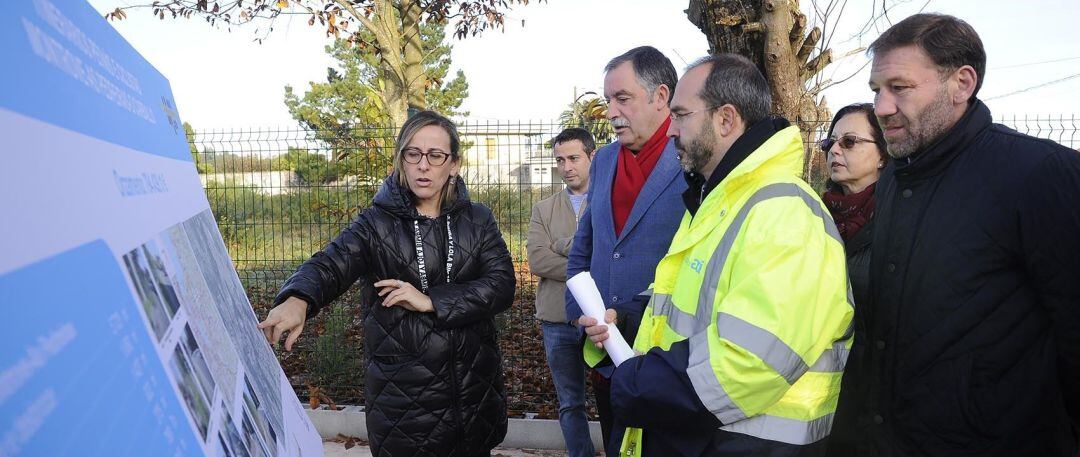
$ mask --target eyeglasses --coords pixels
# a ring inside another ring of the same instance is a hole
[[[427,157],[428,163],[432,166],[440,166],[444,164],[451,155],[447,153],[439,150],[431,150],[428,152],[423,152],[418,148],[410,147],[402,150],[403,158],[405,162],[412,164],[419,164],[423,157]]]
[[[716,106],[712,106],[701,109],[682,113],[677,113],[673,111],[670,113],[670,117],[671,121],[676,122],[693,114],[700,112],[710,111],[718,107]]]
[[[842,150],[849,150],[854,147],[858,143],[865,142],[874,143],[875,141],[871,139],[862,138],[855,135],[844,135],[838,139],[830,138],[825,138],[818,143],[822,151],[827,152],[831,149],[833,145],[838,143]]]

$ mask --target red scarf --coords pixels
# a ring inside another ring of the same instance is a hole
[[[614,180],[611,199],[614,225],[616,238],[621,236],[621,232],[630,215],[637,197],[662,154],[668,140],[666,133],[671,120],[667,117],[662,124],[643,146],[641,150],[635,154],[624,145],[620,146],[616,175]]]
[[[823,200],[832,215],[842,239],[846,242],[856,235],[862,227],[866,225],[873,216],[875,204],[874,196],[875,182],[862,191],[856,194],[844,195],[839,185],[832,185],[823,196]]]

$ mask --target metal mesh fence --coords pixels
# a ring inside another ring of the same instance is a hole
[[[392,168],[391,159],[396,128],[368,128],[339,131],[252,129],[197,131],[190,139],[191,150],[217,223],[257,314],[264,317],[280,284],[296,267],[338,234],[368,204]],[[532,205],[562,188],[548,142],[563,128],[556,122],[490,122],[459,123],[462,145],[462,172],[472,199],[493,209],[516,265],[518,285],[514,306],[498,318],[511,417],[556,417],[557,403],[546,362],[533,307],[536,278],[529,273],[525,243]],[[357,286],[309,323],[297,349],[279,357],[300,397],[341,404],[361,404],[363,396],[361,313],[357,297]],[[1071,148],[1080,147],[1076,116],[1011,117],[1000,118],[998,122],[1027,134],[1056,141]],[[821,152],[807,148],[810,182],[820,185],[826,176]],[[819,129],[808,136],[817,141],[825,134]]]

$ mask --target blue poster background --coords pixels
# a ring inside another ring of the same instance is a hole
[[[15,390],[0,403],[0,454],[38,456],[84,455],[137,456],[169,456],[201,453],[201,448],[170,385],[130,293],[124,275],[104,242],[93,242],[0,277],[0,295],[10,319],[0,357],[1,367],[20,367],[4,388]]]
[[[0,142],[0,284],[0,310],[4,311],[4,330],[0,332],[0,457],[68,455],[144,456],[209,455],[245,456],[322,455],[321,442],[261,332],[222,241],[192,159],[168,81],[147,62],[87,3],[69,0],[14,0],[0,17]]]
[[[17,0],[5,3],[5,14],[0,15],[0,41],[4,48],[0,52],[5,70],[0,73],[0,107],[87,135],[148,153],[181,160],[191,161],[182,127],[177,114],[168,81],[137,53],[90,5],[80,1]]]

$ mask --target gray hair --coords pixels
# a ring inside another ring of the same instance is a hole
[[[705,83],[698,94],[709,107],[717,107],[728,104],[733,106],[748,126],[765,119],[771,112],[772,101],[770,88],[763,74],[748,58],[736,54],[724,53],[700,58],[688,67],[687,72],[702,65],[711,65]]]
[[[668,86],[669,94],[673,93],[677,82],[677,75],[674,67],[670,60],[654,47],[648,46],[641,46],[630,50],[623,54],[612,59],[604,68],[605,73],[609,72],[625,62],[631,62],[636,76],[640,85],[646,89],[650,97],[660,85]]]

